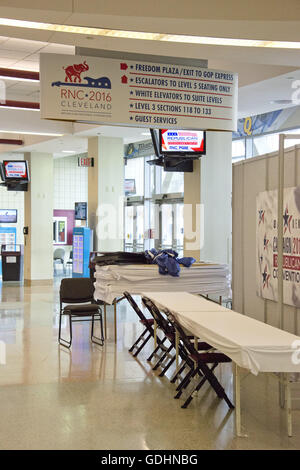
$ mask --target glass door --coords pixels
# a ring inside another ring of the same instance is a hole
[[[125,251],[131,252],[135,252],[144,251],[144,204],[133,204],[125,206]]]
[[[133,219],[134,216],[133,213],[134,206],[125,206],[125,251],[132,252],[133,250],[133,240],[134,236]]]
[[[158,249],[172,249],[176,251],[180,257],[183,256],[184,225],[183,216],[183,202],[181,197],[177,199],[169,200],[166,199],[156,200],[156,209],[157,215],[155,218],[156,224],[155,231],[158,235],[155,241],[155,247]]]

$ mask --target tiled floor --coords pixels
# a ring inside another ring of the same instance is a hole
[[[243,422],[249,438],[236,438],[234,434],[234,412],[229,412],[226,404],[219,401],[209,387],[205,386],[186,410],[181,409],[179,400],[173,400],[174,388],[168,380],[153,373],[146,359],[151,347],[136,360],[127,352],[141,329],[136,317],[124,301],[118,305],[118,342],[113,342],[113,312],[108,308],[108,339],[102,348],[89,343],[89,323],[75,325],[74,343],[70,352],[57,345],[58,321],[58,281],[55,287],[22,287],[15,285],[2,285],[0,312],[0,339],[6,343],[6,365],[0,365],[0,449],[244,449],[300,449],[300,410],[293,413],[294,437],[288,438],[286,432],[285,412],[278,407],[278,385],[274,379],[265,375],[255,377],[250,375],[242,383]],[[231,364],[219,368],[218,376],[232,398],[232,379]]]

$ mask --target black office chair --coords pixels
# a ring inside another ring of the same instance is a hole
[[[80,321],[92,321],[91,334],[91,340],[92,342],[101,346],[104,344],[103,323],[101,307],[95,303],[93,296],[94,290],[94,286],[92,280],[89,278],[65,278],[61,280],[60,291],[60,307],[59,330],[58,340],[60,345],[70,348],[72,343],[72,323]],[[61,337],[61,327],[62,317],[65,315],[69,317],[70,338],[69,341]],[[100,323],[101,337],[96,337],[94,334],[94,324],[97,319]],[[69,304],[63,307],[64,303]]]

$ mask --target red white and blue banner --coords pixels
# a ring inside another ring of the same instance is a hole
[[[151,128],[192,129],[235,131],[237,124],[237,74],[230,72],[213,70],[185,65],[175,65],[103,58],[50,54],[40,54],[41,116],[45,119],[65,120],[120,125],[127,125]]]
[[[277,190],[258,193],[256,204],[256,256],[257,260],[256,265],[257,294],[266,299],[277,301],[278,297],[278,248],[277,225]],[[283,294],[284,304],[300,308],[300,187],[284,188],[283,233]]]

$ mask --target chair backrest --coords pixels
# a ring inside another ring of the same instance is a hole
[[[61,280],[60,289],[60,303],[81,303],[88,302],[94,300],[93,296],[94,292],[94,286],[92,280],[89,278],[65,278]]]
[[[55,260],[59,259],[64,260],[65,252],[66,251],[62,248],[59,248],[55,249],[55,250],[53,254],[53,259]]]
[[[139,317],[142,322],[143,322],[146,320],[147,320],[144,314],[140,309],[135,301],[129,292],[125,291],[123,294],[124,296],[128,301]]]
[[[168,311],[166,313],[168,318],[170,322],[177,331],[182,342],[186,350],[191,354],[197,354],[198,356],[198,352],[195,349],[194,345],[186,334],[184,330],[181,326],[176,319],[173,314]]]
[[[162,329],[166,335],[174,335],[174,333],[173,329],[169,323],[163,316],[157,307],[149,298],[143,296],[142,301],[149,311],[153,317],[160,329]]]

